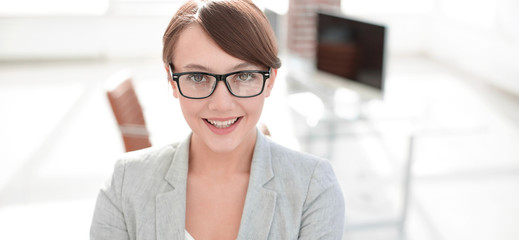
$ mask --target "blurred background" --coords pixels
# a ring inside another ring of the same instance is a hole
[[[273,140],[289,147],[321,156],[331,161],[345,195],[346,209],[345,239],[415,239],[419,240],[490,239],[519,239],[519,60],[519,2],[514,0],[361,0],[256,0],[257,4],[264,9],[277,35],[283,64],[273,94],[267,101],[261,121],[268,127]],[[183,0],[0,0],[0,239],[87,239],[98,189],[111,173],[115,161],[125,150],[122,134],[129,130],[119,122],[107,96],[117,78],[131,79],[146,122],[146,132],[152,145],[163,145],[183,139],[190,131],[172,94],[161,59],[162,35],[171,17]]]

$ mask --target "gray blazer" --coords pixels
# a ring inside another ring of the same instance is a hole
[[[295,239],[341,239],[343,234],[344,216],[344,202],[342,193],[331,166],[327,161],[280,146],[258,132],[251,166],[249,184],[237,239],[249,240],[258,239],[278,239],[282,240]],[[146,149],[126,154],[116,164],[112,177],[99,192],[90,232],[90,239],[154,239],[163,240],[184,239],[186,186],[188,168],[189,136],[185,141],[163,147]]]

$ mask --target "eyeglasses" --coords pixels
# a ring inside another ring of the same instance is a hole
[[[254,97],[260,95],[263,91],[266,81],[270,76],[270,67],[268,71],[253,70],[251,71],[239,71],[220,75],[202,72],[192,72],[172,73],[172,66],[170,63],[170,70],[173,81],[177,82],[177,84],[180,94],[184,97],[192,99],[202,99],[211,96],[215,89],[218,81],[224,81],[229,92],[235,97],[246,98]]]

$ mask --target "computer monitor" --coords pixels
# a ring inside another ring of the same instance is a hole
[[[382,25],[372,23],[362,20],[352,18],[340,13],[317,12],[317,36],[316,59],[316,67],[320,75],[325,75],[334,76],[334,81],[340,81],[341,78],[349,89],[358,91],[369,92],[373,95],[378,95],[382,96],[384,85],[385,54],[386,36],[386,27]],[[322,79],[333,79],[331,78],[319,78]]]

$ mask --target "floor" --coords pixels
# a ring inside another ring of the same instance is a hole
[[[295,79],[290,70],[282,68],[272,96],[267,100],[262,121],[269,126],[273,139],[289,147],[313,153],[330,159],[343,189],[347,205],[345,239],[365,240],[388,239],[444,240],[471,239],[519,239],[519,166],[519,99],[486,85],[475,77],[421,56],[390,57],[383,99],[364,99],[344,89],[325,89],[324,94],[331,94],[334,98],[324,96],[300,79]],[[98,188],[111,172],[115,160],[124,150],[104,93],[106,82],[111,75],[125,68],[132,72],[155,146],[182,139],[189,130],[182,117],[176,100],[172,98],[160,58],[143,60],[35,62],[0,63],[0,181],[0,239],[88,239],[88,232]],[[288,69],[296,66],[288,62]]]

